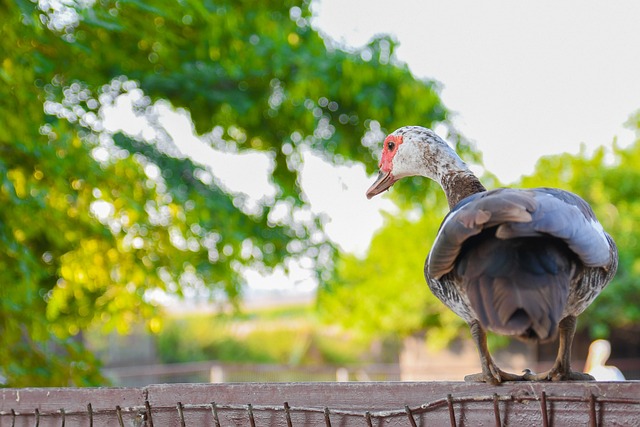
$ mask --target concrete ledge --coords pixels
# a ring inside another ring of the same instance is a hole
[[[295,383],[175,384],[161,384],[138,388],[33,388],[0,390],[0,426],[147,426],[295,426],[318,425],[349,426],[396,426],[441,425],[490,426],[503,425],[596,426],[615,425],[640,426],[640,381],[618,382],[544,383],[508,383],[498,386],[475,383],[449,382]]]

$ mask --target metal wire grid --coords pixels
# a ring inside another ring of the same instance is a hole
[[[455,405],[474,402],[483,402],[492,403],[496,427],[502,427],[500,402],[514,402],[535,401],[539,402],[543,427],[549,427],[548,402],[581,402],[587,404],[590,427],[598,427],[597,404],[640,405],[640,399],[628,398],[611,398],[590,394],[584,397],[572,396],[548,396],[544,391],[538,396],[525,396],[497,395],[453,397],[450,393],[444,398],[412,407],[407,405],[403,409],[393,410],[367,411],[344,409],[330,409],[326,407],[313,407],[291,406],[286,402],[279,406],[265,405],[256,405],[220,404],[213,402],[202,404],[184,404],[178,401],[175,406],[181,427],[188,427],[185,418],[185,411],[196,410],[210,410],[213,417],[213,426],[221,427],[219,412],[229,410],[246,412],[248,425],[255,427],[254,412],[281,413],[289,427],[293,427],[291,413],[309,413],[322,414],[326,427],[331,427],[331,416],[358,417],[362,419],[364,425],[373,427],[373,422],[398,417],[406,417],[411,427],[417,427],[415,416],[431,412],[447,406],[451,427],[457,426]],[[73,415],[84,415],[88,417],[88,426],[93,427],[94,414],[112,414],[121,427],[125,427],[123,413],[135,413],[134,427],[153,427],[153,412],[160,409],[166,410],[171,408],[164,406],[152,407],[147,400],[144,406],[123,407],[117,406],[113,409],[94,410],[89,402],[86,411],[66,411],[62,408],[54,412],[41,412],[37,409],[32,412],[0,411],[0,418],[11,417],[13,427],[17,418],[21,416],[35,417],[35,427],[39,427],[41,417],[59,417],[61,427],[65,427],[67,417]]]

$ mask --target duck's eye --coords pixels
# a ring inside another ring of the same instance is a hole
[[[387,147],[389,151],[393,151],[395,147],[395,143],[393,141],[389,141],[391,142],[388,142]]]

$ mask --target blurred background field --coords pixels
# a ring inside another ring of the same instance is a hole
[[[289,305],[272,308],[255,308],[240,315],[222,315],[204,312],[196,313],[180,313],[167,316],[162,331],[153,337],[141,329],[126,338],[113,333],[106,341],[101,333],[86,335],[88,345],[107,366],[105,371],[116,385],[143,385],[160,382],[317,381],[335,381],[340,379],[363,380],[398,380],[397,353],[398,342],[391,340],[365,340],[336,327],[319,321],[313,305]]]

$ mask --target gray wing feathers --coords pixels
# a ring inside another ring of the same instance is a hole
[[[605,267],[611,262],[611,248],[602,228],[591,211],[587,212],[581,211],[579,205],[572,205],[551,195],[536,192],[535,197],[538,202],[538,207],[532,216],[531,222],[525,223],[507,223],[499,226],[495,236],[502,239],[540,235],[550,235],[561,239],[566,242],[571,250],[576,253],[586,267]]]
[[[428,274],[437,279],[451,271],[465,241],[487,229],[497,225],[496,238],[507,239],[516,237],[553,236],[563,240],[587,267],[607,267],[611,262],[611,248],[605,233],[587,204],[580,198],[572,193],[555,189],[536,189],[528,190],[506,189],[497,189],[472,196],[455,208],[443,222],[428,259]]]

